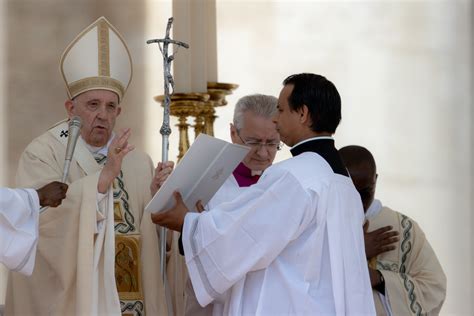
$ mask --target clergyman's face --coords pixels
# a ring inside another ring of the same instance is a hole
[[[261,116],[258,116],[249,111],[245,111],[243,117],[242,128],[238,131],[235,126],[231,125],[231,138],[233,143],[242,144],[246,143],[253,144],[249,152],[243,160],[243,162],[249,169],[257,171],[262,171],[271,165],[275,157],[277,150],[277,145],[280,141],[280,137],[271,118],[265,118]]]
[[[294,86],[290,84],[284,86],[280,93],[278,101],[278,110],[273,118],[273,122],[276,124],[277,130],[279,133],[282,141],[287,145],[291,147],[298,143],[299,140],[296,131],[301,125],[300,118],[301,118],[300,113],[296,111],[292,111],[289,105],[289,97],[291,94]]]
[[[121,113],[121,109],[119,106],[118,97],[115,93],[107,90],[90,90],[79,95],[73,100],[67,100],[65,104],[70,119],[74,116],[79,116],[82,120],[81,136],[87,144],[97,147],[101,147],[105,146],[112,135],[117,116]]]
[[[367,166],[359,166],[356,168],[349,168],[349,172],[351,176],[353,183],[360,195],[364,209],[365,213],[372,203],[374,199],[375,192],[377,179],[377,175],[371,167]]]

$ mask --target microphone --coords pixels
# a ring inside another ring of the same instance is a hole
[[[65,161],[61,183],[62,181],[64,184],[68,176],[70,165],[80,132],[82,125],[82,121],[80,117],[76,116],[69,121],[68,128],[68,140],[67,144],[65,157]],[[40,214],[49,207],[45,206],[39,209]]]
[[[65,183],[69,172],[70,165],[80,132],[82,125],[82,121],[80,117],[75,116],[69,121],[68,136],[68,140],[65,157],[65,162],[63,170],[62,182]]]

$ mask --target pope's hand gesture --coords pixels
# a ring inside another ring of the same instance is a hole
[[[128,153],[134,149],[133,145],[128,144],[128,140],[131,134],[130,127],[121,131],[115,136],[108,149],[107,161],[99,176],[98,189],[99,193],[106,193],[115,178],[119,175],[123,159]]]

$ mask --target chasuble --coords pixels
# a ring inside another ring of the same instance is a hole
[[[40,214],[38,252],[32,276],[26,277],[16,273],[10,273],[7,289],[6,306],[6,315],[144,315],[165,315],[167,311],[163,285],[159,270],[159,244],[155,226],[148,215],[143,213],[144,207],[151,197],[149,189],[154,169],[151,159],[145,154],[137,150],[132,151],[124,158],[120,175],[105,195],[98,194],[97,185],[102,164],[96,161],[83,140],[79,137],[67,181],[69,188],[66,198],[59,207],[48,209]],[[61,178],[67,141],[67,122],[63,121],[30,143],[21,156],[17,176],[18,186],[37,187]]]
[[[383,294],[373,289],[374,300],[378,315],[438,315],[446,296],[446,277],[435,253],[418,224],[412,219],[381,204],[377,199],[372,204],[367,211],[366,217],[369,221],[369,227],[371,231],[388,225],[392,226],[394,230],[399,232],[400,240],[395,245],[396,249],[379,255],[369,263],[372,268],[380,271],[385,281],[385,293]]]

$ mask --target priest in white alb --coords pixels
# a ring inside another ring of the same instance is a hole
[[[148,216],[143,216],[144,207],[151,197],[150,187],[153,177],[154,166],[149,156],[129,145],[130,129],[114,132],[116,118],[121,114],[121,104],[132,77],[132,64],[128,49],[121,34],[102,16],[80,33],[66,48],[61,58],[60,67],[68,95],[65,105],[68,117],[79,116],[83,124],[71,164],[67,182],[69,186],[68,195],[60,207],[48,209],[39,215],[39,237],[36,261],[32,275],[28,277],[12,272],[9,277],[5,309],[6,315],[166,315],[168,311],[159,269],[159,243],[155,227]],[[37,187],[56,179],[61,179],[68,136],[68,123],[64,120],[53,125],[50,129],[30,143],[21,156],[17,173],[18,185],[24,187]]]
[[[278,102],[278,112],[273,119],[283,141],[291,147],[292,158],[273,165],[266,169],[259,181],[232,200],[213,207],[206,213],[190,213],[176,192],[177,204],[172,208],[152,215],[153,222],[181,232],[189,275],[198,301],[203,307],[212,302],[230,289],[231,294],[227,299],[224,315],[374,315],[375,311],[365,256],[362,226],[364,217],[361,201],[335,148],[332,136],[341,119],[341,100],[336,88],[330,81],[320,75],[310,74],[298,74],[286,78]]]
[[[57,207],[65,197],[68,186],[63,183],[55,181],[44,186],[38,189],[24,188],[13,189],[7,188],[0,188],[0,263],[4,264],[9,270],[18,272],[25,275],[31,275],[34,266],[36,254],[38,235],[38,224],[40,207]]]

